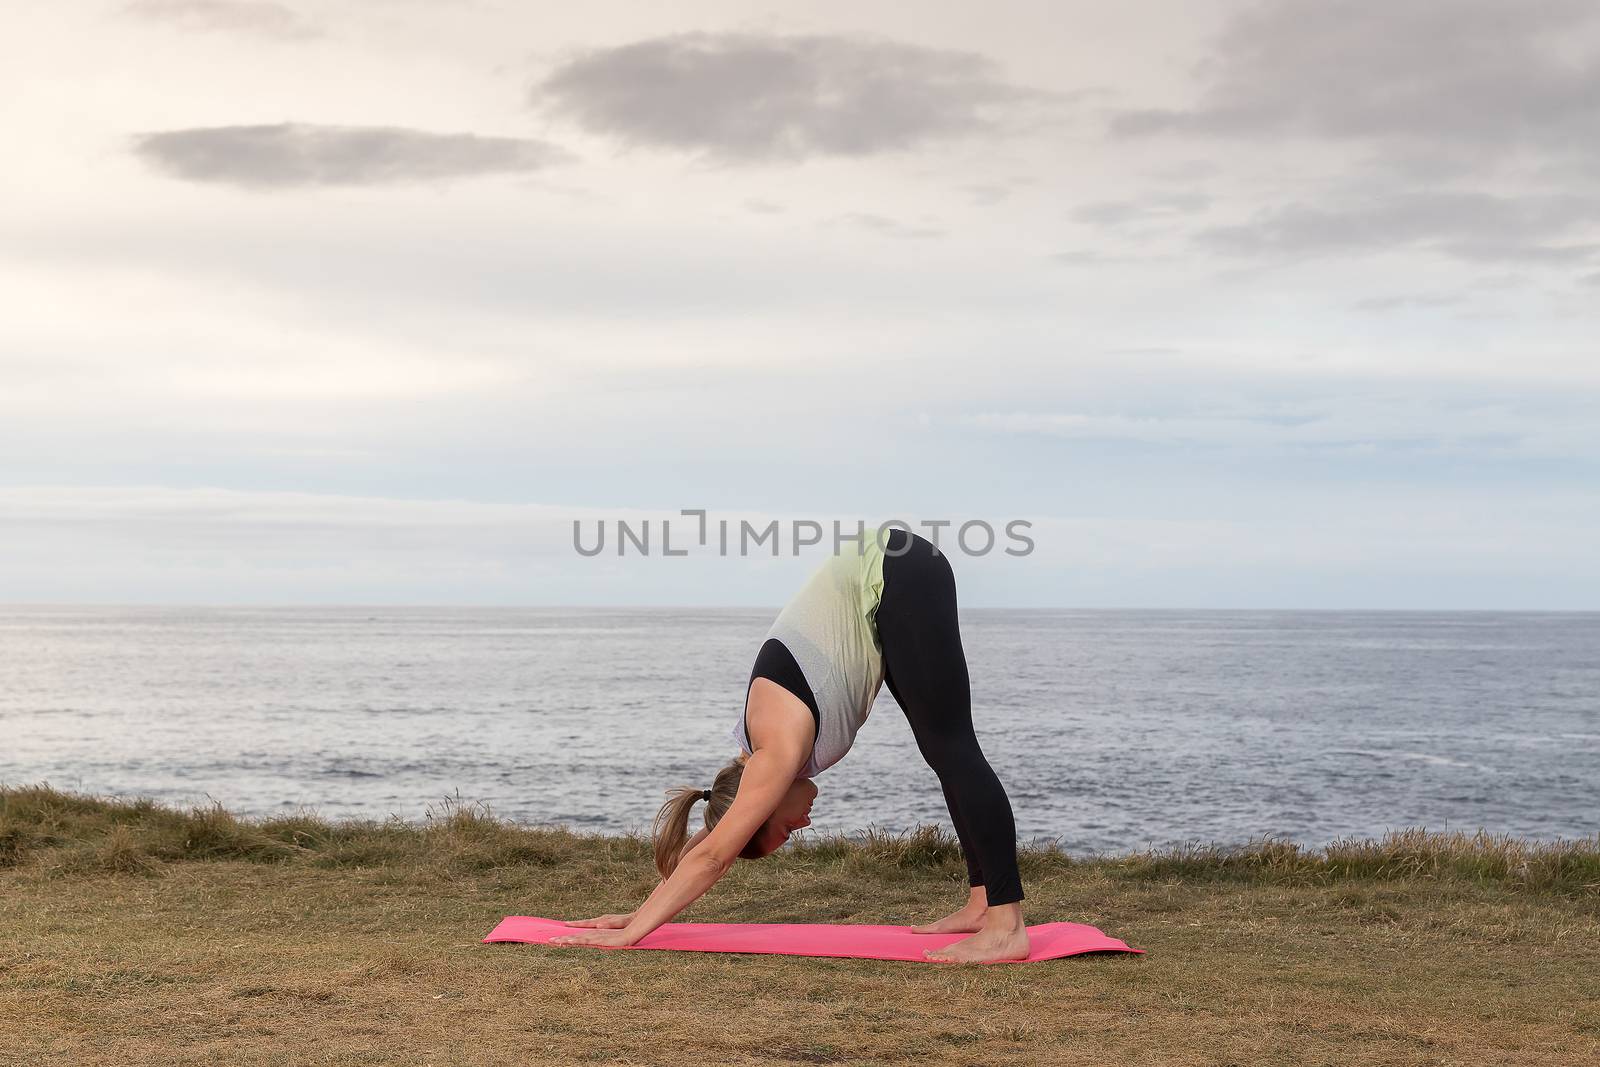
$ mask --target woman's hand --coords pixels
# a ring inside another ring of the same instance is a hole
[[[623,928],[634,918],[634,913],[626,914],[611,914],[580,921],[569,921],[564,924],[571,927],[613,930]]]
[[[639,937],[624,930],[612,929],[598,929],[588,932],[558,936],[550,940],[549,944],[616,948],[627,947],[636,943]]]

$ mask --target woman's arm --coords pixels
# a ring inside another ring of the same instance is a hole
[[[581,921],[569,921],[565,925],[577,928],[610,929],[623,929],[637,914],[637,910],[629,913],[604,915]],[[703,826],[691,836],[680,853],[679,860],[700,843],[710,834]],[[652,892],[652,898],[666,880],[664,878]]]
[[[661,882],[622,929],[602,929],[554,938],[551,943],[619,947],[633,944],[672,918],[712,887],[732,866],[744,846],[771,815],[803,766],[807,754],[800,744],[781,744],[760,747],[746,762],[735,799],[714,829],[685,854],[669,878]]]

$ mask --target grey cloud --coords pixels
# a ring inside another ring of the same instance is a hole
[[[1329,391],[1322,396],[1292,399],[1286,395],[1267,402],[1247,394],[1164,401],[1146,397],[1139,409],[1087,406],[1071,410],[988,410],[956,416],[956,423],[996,433],[1091,440],[1140,442],[1162,446],[1327,452],[1411,453],[1417,455],[1468,455],[1507,459],[1556,457],[1589,461],[1600,456],[1600,432],[1591,416],[1593,392],[1566,394],[1537,389],[1509,390],[1502,386],[1465,388],[1442,385],[1426,399],[1404,391],[1388,391],[1379,382],[1354,390],[1346,383],[1323,383]]]
[[[1444,308],[1460,305],[1465,301],[1464,297],[1456,295],[1411,294],[1366,298],[1355,302],[1350,306],[1355,310],[1369,312],[1383,312],[1413,309]]]
[[[1600,202],[1588,193],[1600,164],[1600,9],[1590,0],[1409,0],[1378,6],[1363,0],[1280,0],[1251,6],[1230,20],[1195,73],[1202,84],[1195,104],[1187,108],[1113,112],[1108,130],[1123,139],[1167,134],[1275,145],[1298,136],[1356,148],[1352,167],[1325,180],[1313,198],[1297,185],[1293,200],[1270,205],[1246,220],[1199,230],[1193,240],[1201,251],[1270,258],[1369,253],[1416,247],[1463,261],[1558,266],[1587,262],[1600,248],[1584,229],[1600,225]],[[1491,192],[1467,191],[1451,182],[1502,177]],[[1120,222],[1113,205],[1091,221]],[[1349,186],[1349,171],[1365,176],[1356,189]],[[1507,196],[1514,178],[1525,192]]]
[[[782,213],[786,210],[781,204],[757,198],[745,200],[744,205],[749,212],[760,214],[777,214]]]
[[[1184,110],[1152,109],[1114,112],[1109,129],[1124,138],[1168,132],[1249,139],[1296,135],[1385,142],[1405,165],[1429,167],[1439,172],[1467,173],[1520,151],[1549,158],[1579,153],[1600,164],[1600,34],[1600,8],[1589,0],[1422,0],[1379,5],[1363,0],[1284,0],[1251,8],[1234,19],[1216,42],[1215,53],[1196,69],[1208,82],[1196,107]]]
[[[837,218],[831,222],[867,230],[885,237],[900,239],[926,239],[944,236],[945,231],[936,227],[922,226],[906,223],[885,216],[868,213],[851,213]]]
[[[1053,262],[1070,266],[1095,266],[1138,263],[1152,261],[1153,257],[1132,257],[1107,254],[1093,249],[1077,249],[1053,254],[1049,257]]]
[[[1464,260],[1512,260],[1559,263],[1588,259],[1600,245],[1572,240],[1575,230],[1600,223],[1600,197],[1573,195],[1537,195],[1507,197],[1471,192],[1404,193],[1348,198],[1342,206],[1289,205],[1265,211],[1249,222],[1206,229],[1197,234],[1194,241],[1206,250],[1233,255],[1277,255],[1298,257],[1369,252],[1403,246],[1424,247]]]
[[[1223,168],[1213,161],[1204,159],[1191,159],[1156,168],[1146,172],[1146,176],[1154,180],[1172,182],[1190,182],[1202,180],[1222,174]]]
[[[835,35],[799,36],[697,33],[647,39],[622,46],[593,50],[563,63],[532,89],[531,103],[570,119],[588,131],[634,145],[696,153],[724,161],[791,161],[813,156],[859,156],[914,147],[934,140],[996,131],[999,108],[1048,95],[1006,84],[993,61],[975,53],[918,47],[872,37]]]
[[[972,204],[976,206],[991,206],[1009,198],[1011,191],[1005,186],[989,184],[975,184],[963,186],[963,191],[967,193]]]
[[[1210,197],[1198,194],[1165,194],[1142,200],[1113,201],[1091,204],[1075,209],[1070,216],[1077,221],[1096,225],[1115,226],[1126,222],[1139,221],[1204,211],[1212,202]]]
[[[123,14],[148,21],[168,23],[187,29],[241,33],[285,40],[306,40],[321,36],[321,32],[288,7],[268,0],[137,0],[124,6]]]
[[[133,153],[170,176],[190,181],[233,185],[256,189],[344,185],[373,185],[535,171],[570,158],[564,151],[543,141],[458,134],[439,134],[397,127],[361,127],[285,123],[274,125],[212,127],[142,133],[134,137]]]
[[[1525,275],[1513,273],[1503,273],[1499,274],[1483,276],[1470,284],[1469,288],[1477,290],[1502,291],[1528,285],[1530,279]]]
[[[1600,253],[1600,243],[1593,242],[1557,245],[1542,245],[1516,241],[1469,241],[1443,242],[1437,246],[1441,251],[1460,259],[1494,263],[1511,261],[1558,266],[1585,261]]]

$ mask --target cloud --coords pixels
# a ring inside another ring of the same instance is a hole
[[[1071,215],[1076,221],[1103,226],[1115,226],[1128,222],[1146,221],[1178,215],[1202,212],[1212,203],[1212,197],[1200,194],[1162,194],[1145,200],[1109,201],[1085,205],[1074,210]]]
[[[536,171],[571,158],[564,150],[539,140],[433,133],[397,127],[365,127],[283,123],[275,125],[210,127],[141,133],[133,139],[133,153],[162,172],[183,180],[264,189],[316,186],[378,185]]]
[[[1177,134],[1259,139],[1298,135],[1345,141],[1366,141],[1403,154],[1394,162],[1465,175],[1520,152],[1543,158],[1583,157],[1600,167],[1600,63],[1600,11],[1590,0],[1419,0],[1376,6],[1364,0],[1282,0],[1249,8],[1228,24],[1197,72],[1208,84],[1193,108],[1126,110],[1111,115],[1110,132],[1123,137]]]
[[[833,224],[841,224],[863,229],[881,236],[897,239],[930,239],[944,236],[945,231],[936,227],[920,226],[902,222],[885,216],[869,213],[850,213],[831,220]]]
[[[1411,0],[1377,7],[1363,0],[1284,0],[1250,6],[1228,22],[1194,72],[1200,91],[1192,106],[1113,111],[1108,133],[1122,139],[1176,136],[1258,146],[1304,157],[1304,139],[1332,145],[1329,159],[1353,146],[1366,152],[1324,177],[1313,201],[1299,182],[1289,202],[1272,204],[1247,221],[1204,229],[1196,235],[1197,250],[1244,256],[1294,258],[1418,247],[1464,261],[1567,265],[1588,260],[1598,248],[1579,231],[1600,222],[1596,199],[1587,193],[1600,169],[1600,10],[1589,0]],[[1344,187],[1352,171],[1364,175],[1357,190]],[[1122,222],[1111,204],[1108,218],[1087,221]]]
[[[935,140],[995,132],[1003,108],[1047,94],[1006,84],[993,61],[972,52],[930,49],[867,36],[779,36],[736,33],[689,33],[589,51],[563,63],[532,89],[532,104],[572,120],[591,133],[634,145],[699,154],[725,162],[792,161],[814,156],[856,157],[913,148]]]
[[[962,188],[968,195],[973,206],[991,206],[1009,198],[1012,191],[1003,185],[985,184],[968,184]]]
[[[1154,168],[1144,173],[1146,177],[1158,181],[1188,183],[1200,181],[1218,176],[1224,173],[1224,168],[1214,161],[1205,159],[1190,159]]]
[[[170,23],[185,29],[239,33],[288,41],[313,39],[322,36],[321,31],[304,21],[300,15],[284,5],[264,0],[137,0],[122,8],[124,15],[152,22]]]
[[[1053,262],[1068,266],[1093,266],[1124,265],[1140,263],[1159,262],[1162,257],[1145,256],[1137,257],[1108,254],[1095,249],[1077,249],[1052,254],[1049,258]]]
[[[1207,251],[1244,256],[1282,256],[1299,257],[1370,252],[1402,246],[1424,247],[1455,258],[1473,261],[1517,260],[1558,264],[1586,260],[1600,250],[1600,244],[1576,238],[1580,230],[1600,223],[1600,197],[1575,194],[1533,194],[1509,197],[1477,192],[1419,192],[1399,191],[1345,197],[1346,203],[1314,206],[1297,203],[1266,210],[1247,222],[1203,229],[1195,237],[1196,244]]]
[[[119,601],[369,603],[499,599],[509,587],[525,598],[553,581],[571,586],[604,585],[602,566],[574,567],[569,523],[586,512],[535,505],[499,504],[456,499],[418,500],[289,492],[150,486],[0,486],[0,548],[42,560],[48,553],[83,558],[83,570],[60,581],[37,581],[0,560],[0,578],[28,599],[89,601],[97,584]]]
[[[1442,308],[1458,306],[1465,303],[1465,297],[1460,295],[1443,295],[1410,294],[1390,296],[1365,298],[1354,302],[1351,306],[1353,310],[1368,312],[1386,312],[1400,310]]]
[[[1593,392],[1567,396],[1529,390],[1505,395],[1467,394],[1424,400],[1403,392],[1334,395],[1313,401],[1240,397],[1227,401],[1152,406],[1146,411],[1079,411],[993,410],[955,416],[955,424],[1002,435],[1136,444],[1151,448],[1214,449],[1263,454],[1374,456],[1452,456],[1491,460],[1557,459],[1585,463],[1600,462],[1600,433],[1590,415]]]

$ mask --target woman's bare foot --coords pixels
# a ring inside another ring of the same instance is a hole
[[[975,933],[982,929],[985,915],[987,911],[987,900],[985,886],[971,887],[968,901],[962,908],[935,922],[912,927],[912,932],[920,934],[963,933]]]
[[[926,950],[925,955],[930,961],[954,963],[983,963],[1007,960],[1019,960],[1027,958],[1031,947],[1019,904],[1008,904],[989,908],[984,918],[981,929],[970,936],[938,950]]]

